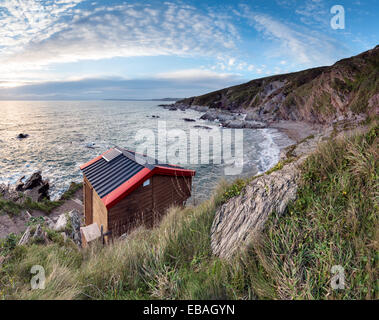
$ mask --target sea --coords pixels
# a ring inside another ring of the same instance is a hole
[[[27,177],[37,170],[42,171],[42,176],[50,181],[50,192],[52,199],[58,198],[69,186],[71,181],[82,182],[81,165],[111,148],[117,146],[132,150],[141,150],[143,144],[147,145],[146,150],[150,156],[155,154],[161,161],[159,150],[163,147],[158,143],[166,138],[159,136],[160,128],[166,128],[167,136],[172,137],[166,140],[166,145],[172,154],[177,155],[181,154],[180,163],[174,163],[186,168],[196,170],[196,175],[193,181],[193,190],[192,203],[207,199],[221,178],[231,181],[239,177],[251,176],[266,171],[278,162],[280,149],[293,143],[288,137],[275,129],[224,129],[218,123],[200,120],[202,113],[193,110],[171,111],[158,106],[162,102],[152,101],[121,101],[106,100],[102,101],[0,101],[0,183],[13,184],[23,176]],[[202,146],[190,149],[190,135],[195,132],[201,137],[208,137],[213,134],[217,137],[227,137],[225,130],[229,130],[232,144],[231,151],[237,159],[242,159],[243,163],[239,163],[239,170],[231,174],[224,169],[232,164],[213,159],[213,150],[223,150],[228,143],[223,139],[211,139],[209,145],[210,150],[209,161],[201,161]],[[199,157],[183,156],[183,150],[195,150],[199,152]],[[147,138],[140,137],[155,134],[156,143],[146,144]],[[20,133],[29,134],[28,138],[22,140],[17,137]],[[196,120],[189,122],[183,118]],[[179,132],[176,140],[174,132]],[[204,126],[196,129],[195,126]]]

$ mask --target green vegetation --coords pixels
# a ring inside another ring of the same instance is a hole
[[[307,159],[302,168],[302,181],[299,187],[297,200],[290,204],[286,213],[281,218],[273,213],[260,237],[254,239],[247,248],[226,261],[212,255],[210,243],[210,231],[216,209],[226,200],[241,193],[246,184],[244,179],[230,185],[222,183],[211,199],[196,207],[182,209],[172,208],[159,226],[151,230],[138,229],[125,240],[116,242],[105,247],[99,244],[80,252],[71,242],[44,245],[14,246],[15,240],[9,239],[0,254],[9,256],[0,268],[0,298],[97,299],[325,299],[378,299],[378,205],[377,201],[378,179],[378,128],[376,124],[370,131],[353,137],[329,141],[320,146],[318,151]],[[44,266],[47,277],[46,290],[30,290],[30,268],[36,264]],[[345,290],[332,290],[330,283],[333,265],[341,265],[345,270]]]
[[[0,214],[4,214],[7,213],[11,215],[15,215],[19,213],[22,209],[22,206],[12,201],[7,200],[2,198],[0,194]]]
[[[276,106],[274,115],[281,119],[286,119],[286,114],[290,119],[295,118],[324,123],[328,122],[333,119],[335,115],[349,110],[356,114],[363,113],[370,115],[376,114],[374,103],[369,103],[370,99],[379,92],[379,49],[376,48],[353,57],[344,59],[329,67],[314,68],[288,74],[278,75],[258,79],[239,85],[179,101],[185,104],[207,106],[213,108],[236,110],[250,109],[259,110],[264,107],[267,101],[266,96],[263,100],[263,93],[268,84],[279,81],[285,85],[268,99],[272,98],[280,91],[279,99],[272,100],[272,104]],[[282,103],[276,102],[281,99],[285,97]]]
[[[227,187],[222,196],[222,201],[223,203],[228,201],[230,199],[241,194],[241,193],[249,182],[251,180],[249,179],[237,179],[235,182]]]
[[[72,198],[76,193],[79,190],[83,188],[83,184],[81,183],[79,183],[71,182],[69,189],[61,196],[60,200],[68,200]]]
[[[276,171],[278,171],[282,169],[285,165],[294,161],[294,158],[292,157],[290,158],[288,158],[282,161],[279,161],[274,167],[267,171],[266,172],[265,174],[269,174],[268,175]]]
[[[0,198],[0,214],[6,214],[15,215],[19,214],[23,210],[38,210],[46,213],[50,213],[54,209],[62,205],[63,201],[51,201],[46,199],[40,202],[34,202],[31,198],[27,198],[23,203],[18,203],[8,200]]]
[[[13,201],[4,199],[0,196],[0,214],[6,214],[15,215],[19,214],[23,210],[36,210],[41,211],[45,213],[50,213],[56,208],[62,205],[65,200],[69,200],[74,196],[76,192],[82,188],[82,183],[78,183],[72,182],[68,190],[61,196],[60,200],[54,201],[49,200],[45,199],[43,201],[35,202],[30,198],[26,198],[26,200],[21,203],[17,203]]]

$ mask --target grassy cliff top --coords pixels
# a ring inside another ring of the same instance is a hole
[[[315,154],[310,155],[301,168],[302,177],[297,200],[290,204],[285,214],[280,218],[273,213],[260,238],[253,241],[248,248],[227,261],[212,255],[210,243],[210,229],[216,209],[229,198],[242,193],[245,183],[240,181],[230,185],[222,183],[211,199],[198,206],[183,209],[173,208],[158,227],[151,230],[138,229],[126,239],[104,247],[98,245],[81,251],[71,242],[64,242],[59,234],[49,231],[50,245],[31,244],[26,246],[16,246],[17,237],[2,240],[0,255],[7,257],[0,267],[0,299],[189,299],[373,299],[378,297],[376,278],[378,259],[378,207],[377,196],[379,172],[378,157],[378,125],[374,123],[369,130],[346,138],[339,138],[323,143]],[[30,290],[30,270],[33,265],[41,265],[46,269],[46,290]],[[334,265],[343,266],[345,274],[345,290],[332,290],[330,283]]]
[[[282,119],[287,120],[303,120],[311,122],[328,123],[334,118],[351,112],[356,114],[365,113],[372,115],[378,112],[379,90],[379,45],[371,50],[362,53],[356,56],[341,60],[331,66],[308,69],[303,71],[258,79],[239,85],[219,90],[200,96],[183,99],[178,104],[206,106],[214,108],[233,111],[254,112],[257,119],[266,120]]]

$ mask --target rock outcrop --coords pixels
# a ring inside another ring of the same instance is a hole
[[[330,124],[334,120],[345,115],[364,113],[371,115],[379,115],[379,84],[378,77],[379,45],[371,50],[362,53],[356,56],[339,61],[332,66],[315,68],[288,74],[277,75],[250,81],[250,82],[216,91],[200,96],[180,100],[175,105],[181,108],[189,108],[200,111],[207,111],[204,119],[212,120],[217,119],[215,110],[237,113],[247,113],[246,120],[251,120],[271,123],[280,120],[303,121],[314,123]]]
[[[250,237],[254,236],[257,232],[261,231],[270,214],[275,211],[279,214],[282,214],[290,201],[295,200],[297,191],[297,184],[299,177],[299,171],[297,167],[300,162],[296,162],[287,165],[282,170],[256,178],[247,186],[242,194],[230,200],[219,208],[216,214],[211,230],[211,246],[214,254],[224,258],[229,258],[241,246],[249,241]]]
[[[25,139],[29,137],[29,134],[20,133],[17,137],[19,139]]]
[[[211,245],[213,253],[218,256],[224,258],[229,258],[240,248],[247,244],[250,240],[259,235],[270,215],[274,212],[280,215],[284,213],[290,201],[295,201],[300,177],[300,172],[299,168],[309,154],[315,151],[319,143],[324,139],[330,137],[337,126],[325,128],[323,132],[312,135],[304,139],[300,143],[288,147],[282,150],[280,157],[281,164],[292,160],[280,169],[269,174],[265,174],[254,179],[249,183],[241,194],[231,199],[217,210],[211,230]]]
[[[46,199],[50,200],[49,191],[50,186],[48,181],[43,179],[40,171],[37,171],[28,178],[25,183],[22,182],[23,178],[20,179],[15,188],[17,191],[23,193],[24,196],[31,198],[35,202]]]
[[[31,198],[34,202],[42,201],[46,199],[50,200],[49,191],[50,186],[48,181],[43,179],[40,171],[34,173],[24,182],[25,177],[20,178],[15,185],[10,185],[0,184],[0,194],[4,199],[19,203],[23,203],[27,198]]]
[[[73,210],[68,213],[62,214],[58,217],[58,218],[55,224],[50,227],[57,232],[61,232],[65,234],[65,237],[72,239],[80,248],[81,246],[81,238],[80,229],[82,220],[82,216],[77,210]]]

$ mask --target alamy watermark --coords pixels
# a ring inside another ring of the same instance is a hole
[[[331,270],[333,276],[331,280],[331,285],[332,289],[337,290],[339,289],[344,290],[345,288],[345,277],[344,268],[340,265],[334,265]]]
[[[34,265],[31,269],[31,274],[35,275],[32,277],[30,282],[32,290],[43,289],[41,290],[45,289],[45,270],[42,266],[38,265]]]
[[[335,5],[330,9],[330,13],[334,15],[331,20],[330,22],[331,28],[335,30],[340,29],[345,29],[345,10],[343,6],[341,5]]]
[[[188,133],[182,129],[172,129],[168,130],[165,121],[159,121],[157,133],[150,129],[141,129],[136,132],[135,138],[137,146],[136,151],[136,161],[144,166],[147,162],[153,164],[156,158],[161,163],[167,163],[177,165],[186,165],[190,164],[194,165],[201,164],[225,164],[224,175],[238,175],[242,173],[244,161],[243,156],[243,142],[244,138],[242,129],[220,129],[216,128],[210,129],[190,129]]]

